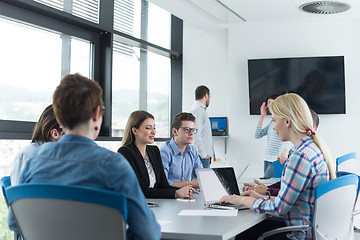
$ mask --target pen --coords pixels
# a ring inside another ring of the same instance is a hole
[[[198,192],[193,189],[192,188],[192,192],[196,194],[200,194]]]

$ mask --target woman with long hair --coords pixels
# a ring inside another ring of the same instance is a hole
[[[287,225],[309,225],[311,230],[304,232],[300,231],[291,233],[287,237],[294,239],[312,239],[312,229],[311,225],[314,211],[314,190],[317,185],[335,178],[335,174],[330,153],[325,144],[313,128],[313,121],[310,110],[306,102],[298,95],[294,93],[288,93],[278,97],[271,103],[270,109],[274,123],[273,128],[279,136],[281,141],[290,141],[295,145],[294,150],[286,162],[281,180],[281,187],[277,197],[264,196],[259,194],[252,190],[246,192],[241,196],[225,196],[218,201],[223,202],[230,202],[239,205],[244,205],[258,212],[262,212],[271,215],[282,216]],[[262,233],[257,229],[258,234]]]
[[[147,198],[192,198],[194,194],[192,186],[190,185],[179,188],[170,186],[167,180],[162,163],[160,152],[158,146],[148,145],[154,143],[156,131],[154,116],[146,111],[139,110],[131,113],[125,128],[122,146],[118,151],[120,153],[128,160],[133,169],[136,174],[143,192]]]
[[[11,178],[11,186],[17,185],[18,181],[19,175],[25,163],[33,151],[41,145],[46,142],[57,142],[61,138],[62,134],[62,130],[59,125],[55,117],[54,112],[52,105],[50,105],[45,108],[40,117],[37,123],[35,124],[32,136],[31,143],[20,150],[17,154],[11,166],[10,176]]]

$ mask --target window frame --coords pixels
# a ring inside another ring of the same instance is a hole
[[[115,30],[113,30],[113,15],[114,1],[100,1],[99,14],[99,24],[94,23],[73,15],[33,1],[23,0],[0,0],[0,15],[48,29],[89,41],[93,44],[94,48],[93,57],[93,74],[92,78],[99,83],[103,90],[104,103],[107,110],[104,115],[103,123],[101,128],[100,135],[96,140],[99,141],[121,141],[122,137],[111,137],[112,105],[112,48],[113,38],[123,43],[140,48],[143,51],[149,51],[171,58],[171,72],[170,111],[170,123],[175,114],[182,111],[182,51],[183,23],[181,19],[171,15],[171,49],[167,49],[149,42]],[[36,122],[5,120],[0,120],[0,139],[30,139]],[[156,138],[155,141],[165,141],[171,138],[171,135],[166,138]],[[169,133],[171,133],[171,126],[169,126]]]

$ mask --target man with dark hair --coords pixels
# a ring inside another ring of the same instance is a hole
[[[196,175],[196,169],[203,167],[196,149],[191,143],[192,143],[194,135],[198,131],[195,127],[195,117],[191,113],[187,113],[178,113],[174,118],[172,124],[172,130],[173,138],[169,141],[168,141],[160,147],[160,151],[165,174],[171,186],[180,187],[191,185],[198,189],[199,185]]]
[[[212,133],[210,124],[210,120],[206,111],[207,107],[209,106],[210,100],[210,90],[205,86],[201,85],[196,88],[195,93],[195,101],[190,111],[196,117],[195,125],[199,133],[195,136],[194,141],[194,145],[198,151],[204,168],[210,168],[211,160],[214,156]]]
[[[204,98],[206,94],[210,94],[210,91],[206,86],[202,85],[200,86],[198,86],[195,91],[195,99],[198,100],[203,99],[203,96]],[[208,107],[209,103],[209,101],[207,105]]]

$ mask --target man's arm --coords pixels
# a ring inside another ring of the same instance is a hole
[[[170,186],[173,186],[173,181],[170,180],[168,176],[168,174],[170,167],[170,158],[169,154],[164,147],[160,147],[160,152],[162,163],[164,170],[165,175],[168,182]]]
[[[204,116],[200,110],[197,110],[193,112],[193,114],[195,117],[195,125],[198,130],[197,134],[194,135],[194,140],[193,145],[196,147],[199,154],[202,158],[210,158],[207,153],[205,148],[203,140],[201,134],[203,132]]]
[[[190,185],[196,188],[199,188],[199,185],[197,177],[196,179],[194,179],[190,181],[181,180],[180,182],[173,182],[172,186],[181,188],[182,187]]]

